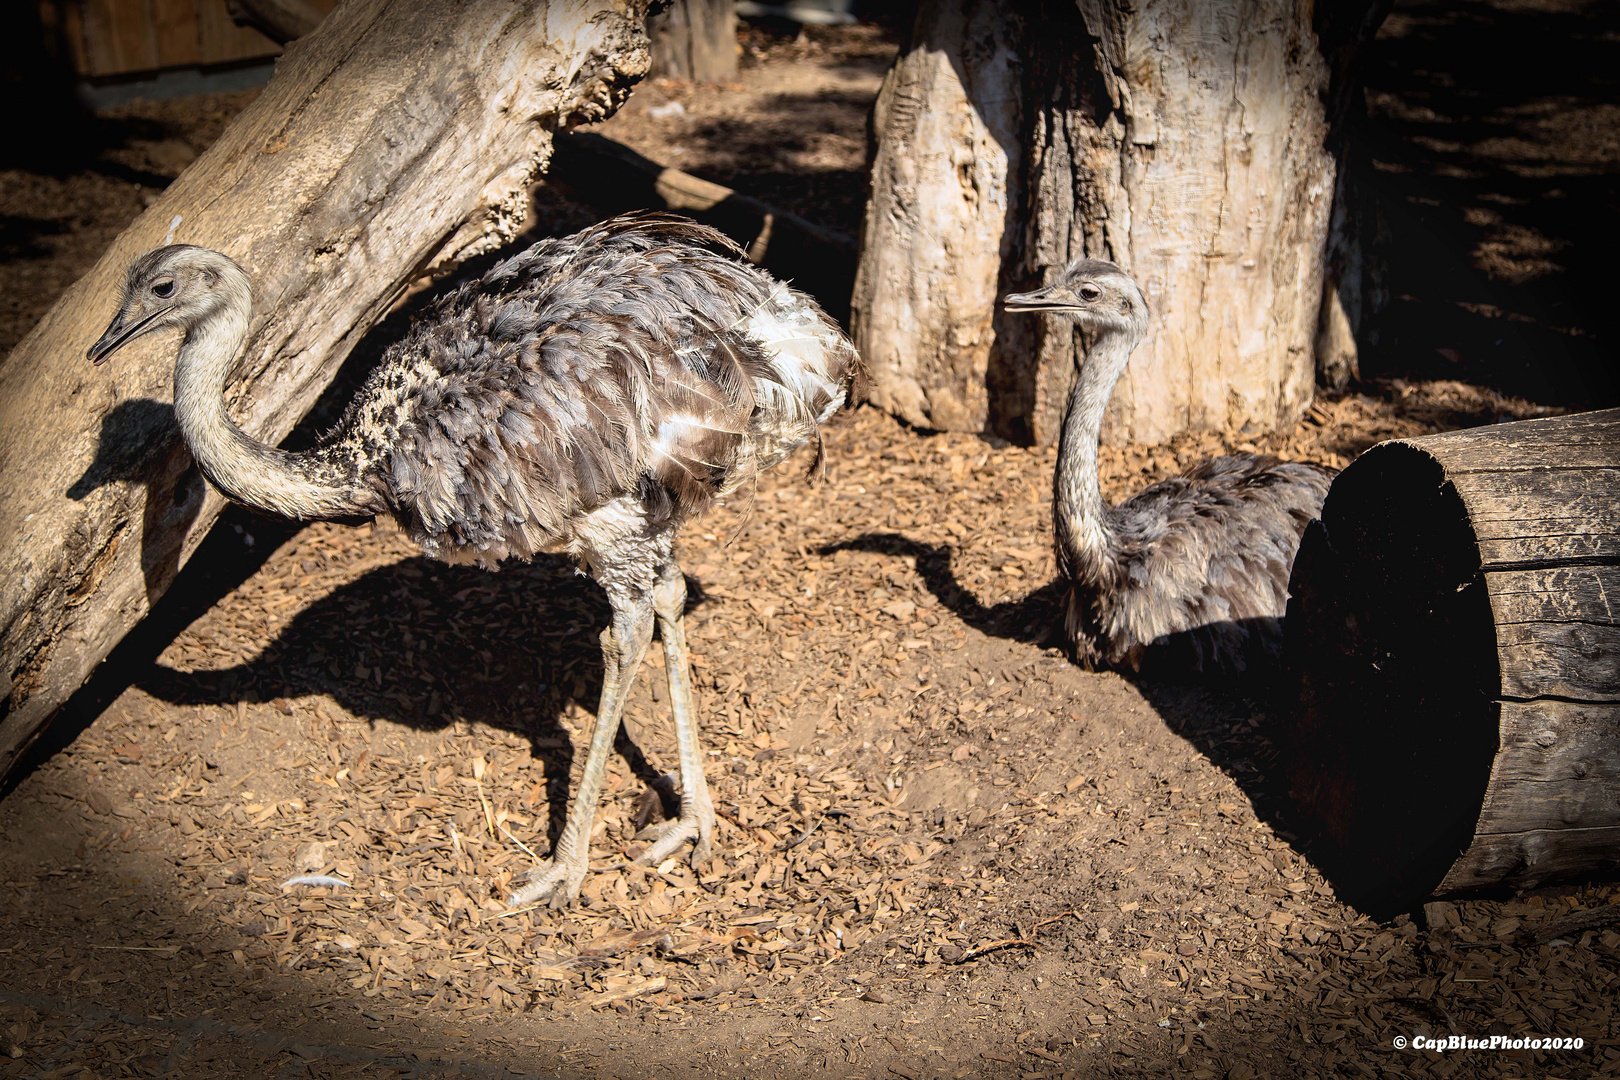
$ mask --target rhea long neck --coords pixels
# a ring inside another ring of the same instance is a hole
[[[223,396],[230,369],[246,338],[252,299],[246,278],[234,265],[221,271],[216,290],[222,302],[189,326],[179,352],[174,373],[174,405],[182,434],[205,477],[228,497],[258,509],[300,519],[339,517],[374,512],[364,506],[363,494],[331,463],[318,455],[288,453],[254,440],[237,427],[226,413]]]
[[[1114,531],[1099,489],[1098,452],[1102,420],[1110,396],[1142,334],[1120,329],[1105,329],[1088,352],[1068,398],[1061,434],[1054,483],[1054,523],[1069,574],[1095,580],[1103,563],[1112,557]]]

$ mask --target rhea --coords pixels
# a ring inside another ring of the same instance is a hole
[[[804,445],[845,400],[858,361],[853,346],[813,300],[744,262],[723,234],[670,214],[617,217],[570,236],[542,241],[443,296],[385,354],[338,424],[316,449],[296,454],[269,447],[242,432],[226,414],[222,392],[248,332],[251,303],[248,275],[226,254],[193,246],[171,245],[144,254],[130,266],[119,311],[87,355],[98,364],[136,337],[170,327],[184,332],[174,370],[174,406],[182,435],[207,479],[231,500],[301,520],[393,514],[430,556],[492,568],[504,559],[563,551],[583,565],[608,594],[612,624],[602,633],[603,686],[582,778],[550,858],[530,870],[511,902],[565,904],[577,898],[585,875],[595,806],[625,702],[656,627],[662,640],[679,754],[680,814],[651,834],[639,861],[653,865],[691,843],[694,864],[710,858],[715,824],[696,727],[683,620],[687,588],[673,548],[682,523]]]
[[[1292,564],[1305,526],[1318,515],[1333,472],[1310,463],[1284,462],[1270,455],[1241,454],[1205,460],[1182,474],[1152,485],[1118,506],[1106,506],[1099,491],[1098,450],[1102,420],[1113,389],[1147,330],[1149,311],[1139,286],[1114,263],[1086,258],[1066,266],[1048,287],[1003,298],[1007,311],[1047,313],[1091,329],[1092,339],[1066,403],[1054,480],[1053,520],[1056,562],[1067,584],[1063,632],[1077,663],[1140,670],[1145,666],[1232,675],[1276,659]]]

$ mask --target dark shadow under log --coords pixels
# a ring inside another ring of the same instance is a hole
[[[666,210],[687,215],[723,231],[743,248],[749,260],[815,297],[833,318],[847,322],[849,298],[855,272],[856,242],[850,237],[713,182],[662,165],[613,140],[591,133],[558,134],[546,182],[563,188],[604,215],[642,209]]]
[[[1369,912],[1394,913],[1433,895],[1610,875],[1620,866],[1620,621],[1609,598],[1620,594],[1620,409],[1381,444],[1341,473],[1302,543],[1291,579],[1285,654],[1298,709],[1281,741],[1292,794],[1313,840],[1313,854],[1343,896]]]

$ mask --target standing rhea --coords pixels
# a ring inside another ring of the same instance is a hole
[[[1085,258],[1066,267],[1052,286],[1004,298],[1006,311],[1049,312],[1092,330],[1095,337],[1069,396],[1059,445],[1053,508],[1056,561],[1067,582],[1065,633],[1078,663],[1141,669],[1149,658],[1198,671],[1241,672],[1257,658],[1273,656],[1278,646],[1291,566],[1305,525],[1318,514],[1333,472],[1311,464],[1282,462],[1271,456],[1244,454],[1206,460],[1183,474],[1150,486],[1118,507],[1103,504],[1098,483],[1098,444],[1103,414],[1116,383],[1147,327],[1148,309],[1138,285],[1113,263]]]
[[[850,343],[811,299],[730,256],[736,249],[719,233],[679,217],[643,214],[618,217],[566,238],[543,241],[445,295],[385,356],[331,435],[314,451],[290,454],[256,442],[230,422],[221,394],[246,336],[251,302],[248,279],[237,263],[215,251],[180,244],[151,251],[131,265],[118,315],[87,355],[97,364],[141,334],[172,326],[184,331],[174,374],[174,403],[181,431],[205,476],[226,495],[250,506],[305,520],[393,513],[430,556],[493,567],[505,557],[564,550],[584,564],[609,595],[613,620],[602,636],[604,671],[599,709],[580,786],[550,860],[533,869],[512,902],[571,902],[580,892],[599,789],[625,702],[657,622],[664,649],[679,751],[682,813],[655,837],[640,861],[655,864],[692,840],[694,863],[708,859],[715,822],[696,732],[682,619],[686,589],[672,549],[681,523],[803,445],[844,401],[858,359]]]

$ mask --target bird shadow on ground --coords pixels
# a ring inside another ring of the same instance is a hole
[[[601,589],[561,556],[544,556],[494,572],[414,557],[370,571],[298,612],[257,656],[229,667],[186,671],[155,661],[135,677],[136,685],[158,699],[182,705],[227,705],[241,701],[328,696],[350,715],[433,732],[463,719],[513,731],[529,739],[535,758],[544,764],[550,838],[554,843],[566,818],[573,755],[572,738],[560,720],[570,700],[595,712],[603,683],[599,635],[610,621],[610,610]],[[616,746],[640,780],[661,793],[668,809],[673,793],[621,725]],[[693,583],[688,594],[701,603],[701,592]]]
[[[1018,599],[987,606],[957,579],[952,569],[954,551],[950,546],[924,543],[893,533],[870,533],[851,539],[816,548],[818,555],[829,556],[843,550],[881,554],[911,559],[926,588],[948,609],[967,625],[988,635],[1046,647],[1058,647],[1062,643],[1058,630],[1063,592],[1061,582],[1053,581]]]
[[[1272,741],[1287,710],[1279,695],[1280,672],[1274,670],[1237,679],[1195,681],[1162,674],[1122,673],[1171,729],[1230,777],[1250,799],[1258,817],[1306,858],[1311,858],[1295,817]],[[1061,627],[1064,585],[1055,579],[1016,599],[985,606],[952,572],[953,550],[951,546],[923,543],[895,533],[871,533],[816,549],[824,557],[845,549],[913,559],[925,587],[952,613],[983,634],[1047,648],[1063,648]]]
[[[142,502],[141,565],[149,604],[157,601],[179,572],[182,541],[203,506],[204,480],[181,440],[172,404],[143,398],[121,401],[103,417],[95,459],[65,492],[69,498],[81,502],[97,489],[114,484],[142,484],[147,490]]]

